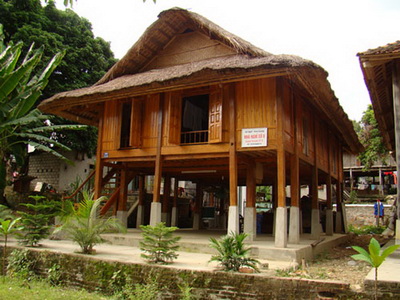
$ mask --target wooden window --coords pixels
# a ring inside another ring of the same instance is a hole
[[[194,144],[217,143],[222,141],[222,93],[220,87],[212,87],[186,91],[184,94],[180,91],[169,93],[169,107],[168,142],[172,144]]]
[[[121,110],[120,117],[121,115],[120,128],[120,148],[138,148],[141,146],[141,142],[142,106],[142,99],[134,99],[130,101],[125,101],[121,103]]]

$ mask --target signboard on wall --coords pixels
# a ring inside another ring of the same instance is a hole
[[[267,146],[268,134],[268,128],[245,128],[243,129],[242,130],[242,147],[263,147]]]

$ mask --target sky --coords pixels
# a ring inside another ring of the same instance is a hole
[[[351,119],[359,121],[370,102],[370,98],[362,74],[357,53],[382,46],[400,40],[400,0],[394,0],[239,0],[159,0],[155,3],[151,0],[144,2],[140,0],[76,0],[72,9],[79,15],[89,20],[92,24],[94,34],[109,42],[116,57],[121,58],[155,20],[161,11],[174,7],[184,8],[202,15],[226,30],[273,54],[293,54],[317,63],[329,73],[328,79],[334,92],[344,110]],[[57,0],[57,7],[63,9],[63,0]]]

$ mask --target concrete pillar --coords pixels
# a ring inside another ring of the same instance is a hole
[[[398,218],[396,221],[395,242],[395,244],[400,244],[400,221]]]
[[[176,226],[178,225],[177,218],[177,207],[173,206],[175,207],[172,207],[171,218],[171,226]]]
[[[152,202],[151,205],[150,220],[150,224],[151,226],[155,226],[162,221],[161,218],[161,212],[162,204],[159,202]]]
[[[276,232],[275,239],[275,247],[280,248],[286,248],[287,246],[287,208],[285,207],[277,207],[276,212],[276,219],[275,234]]]
[[[341,211],[337,208],[336,214],[336,218],[335,231],[337,233],[341,233],[342,231],[342,215]]]
[[[117,211],[116,216],[116,218],[120,220],[123,225],[127,228],[127,220],[128,218],[127,211],[125,210],[121,211]]]
[[[291,206],[290,208],[289,233],[288,242],[294,244],[299,244],[300,240],[300,211],[299,207],[295,206]]]
[[[244,233],[247,233],[248,235],[248,241],[252,241],[255,239],[257,231],[256,226],[256,208],[254,207],[245,207],[244,220]]]
[[[320,218],[319,209],[312,209],[311,216],[311,239],[319,239],[321,233],[321,229]]]
[[[229,234],[233,232],[234,233],[239,233],[239,211],[238,206],[235,206],[231,205],[230,207],[229,205],[228,220],[228,224],[227,233]]]
[[[139,226],[144,224],[144,209],[143,205],[138,205],[137,209],[137,213],[136,228],[140,228],[141,227]]]
[[[333,228],[333,213],[332,209],[327,209],[326,212],[326,235],[331,236],[332,236],[334,231]]]

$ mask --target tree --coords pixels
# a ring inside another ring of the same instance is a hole
[[[59,92],[81,88],[95,84],[116,61],[108,43],[102,39],[93,35],[92,26],[88,20],[80,17],[70,9],[63,11],[56,8],[52,0],[43,8],[39,0],[14,0],[8,1],[0,0],[0,19],[4,26],[5,36],[5,41],[20,41],[24,42],[23,53],[27,52],[28,46],[34,43],[39,47],[44,46],[42,57],[45,62],[59,52],[64,52],[65,56],[53,73],[39,100],[47,98]],[[63,131],[55,136],[57,140],[73,149],[91,155],[95,154],[97,141],[97,128],[91,127],[88,132],[84,131],[77,132]],[[71,124],[71,122],[56,116],[52,121],[53,124]],[[37,67],[42,68],[45,64],[40,62]]]
[[[53,154],[64,160],[65,158],[50,146],[55,145],[61,149],[70,150],[69,148],[50,138],[51,133],[57,130],[67,129],[82,129],[86,126],[59,125],[57,126],[47,126],[43,123],[51,117],[43,114],[34,107],[42,91],[48,82],[49,77],[63,57],[63,53],[59,53],[54,56],[43,70],[34,72],[42,58],[43,48],[33,50],[33,46],[29,49],[24,59],[20,60],[22,49],[22,43],[20,42],[14,45],[12,42],[6,47],[3,42],[2,28],[0,25],[0,197],[2,197],[7,183],[7,169],[11,161],[15,160],[17,164],[21,165],[26,154],[27,145],[29,144],[39,149]]]
[[[21,217],[21,230],[17,237],[21,242],[23,244],[31,247],[38,246],[41,240],[47,238],[50,234],[50,230],[52,226],[49,221],[59,213],[56,209],[57,205],[55,201],[49,201],[43,196],[38,195],[34,196],[30,195],[29,198],[33,199],[35,203],[22,203],[21,205],[26,207],[28,211],[20,211],[19,214]]]
[[[363,247],[356,246],[351,247],[359,253],[350,257],[354,258],[352,259],[365,261],[371,265],[375,270],[375,299],[377,299],[377,291],[378,269],[380,266],[390,254],[397,250],[400,246],[400,245],[393,245],[388,247],[381,253],[381,248],[379,243],[375,238],[371,238],[368,249],[369,251],[368,253]]]
[[[74,208],[72,203],[69,203],[70,207],[66,209],[70,213],[66,216],[64,224],[56,230],[58,231],[65,232],[70,238],[80,246],[83,254],[92,254],[94,251],[93,247],[97,244],[102,243],[105,241],[101,236],[101,234],[111,231],[122,232],[126,232],[126,229],[119,220],[113,217],[105,217],[100,215],[100,206],[105,199],[105,197],[101,197],[95,200],[93,199],[93,195],[86,192],[83,195],[84,200],[77,204],[77,208]]]
[[[377,121],[376,121],[373,110],[372,105],[369,105],[366,111],[364,111],[362,118],[360,122],[353,122],[354,129],[357,133],[359,138],[365,149],[365,151],[359,154],[358,158],[365,169],[369,169],[374,163],[380,160],[384,165],[389,157],[389,152],[383,143],[382,136],[378,127]]]
[[[179,247],[176,243],[181,239],[177,236],[173,236],[173,232],[177,230],[177,227],[166,227],[165,223],[161,222],[155,226],[147,225],[141,225],[143,241],[140,242],[140,249],[145,252],[141,256],[147,260],[152,263],[159,263],[164,264],[170,262],[178,257],[177,251]]]

